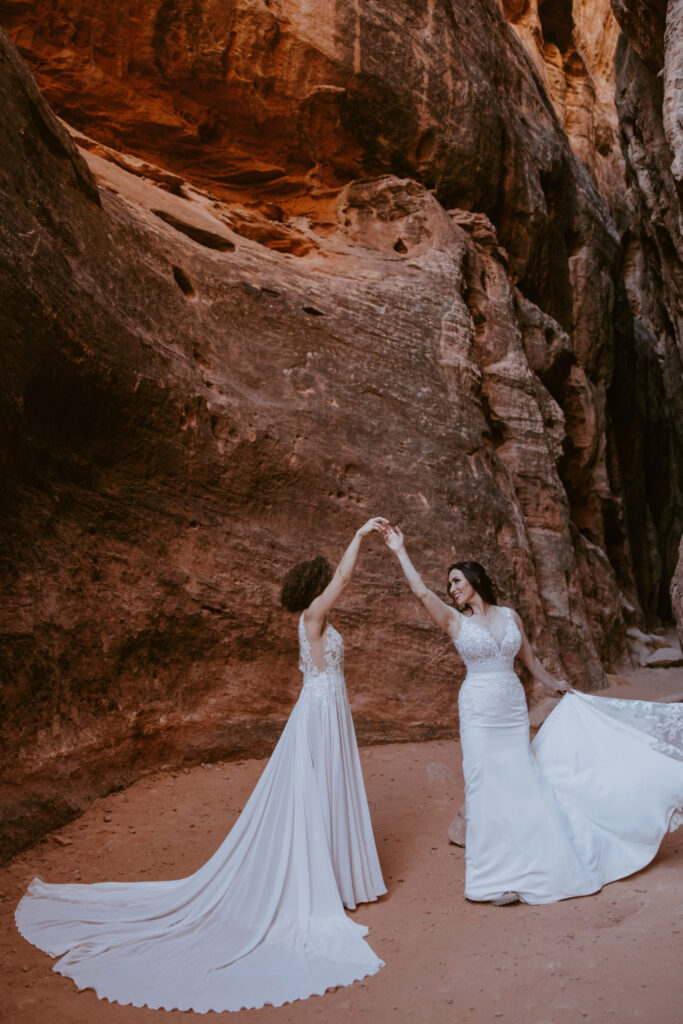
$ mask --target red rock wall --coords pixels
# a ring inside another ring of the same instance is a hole
[[[668,584],[676,559],[676,541],[681,529],[681,478],[683,474],[683,375],[681,371],[681,256],[680,159],[680,83],[672,69],[680,65],[681,4],[670,3],[667,28],[667,4],[625,0],[539,4],[532,0],[525,4],[504,4],[505,13],[535,64],[574,152],[591,171],[622,241],[621,271],[612,305],[614,340],[610,383],[602,397],[607,416],[599,428],[607,433],[607,465],[597,463],[592,473],[585,473],[578,494],[571,478],[567,480],[575,517],[584,530],[598,509],[604,518],[605,540],[613,566],[631,561],[640,604],[649,623],[670,616]],[[622,510],[615,510],[605,498],[604,469],[611,478],[610,490],[623,492]]]
[[[1,631],[5,710],[2,778],[6,851],[28,841],[105,791],[156,765],[269,750],[298,691],[294,623],[276,606],[280,578],[290,563],[319,549],[335,559],[358,522],[376,511],[400,519],[428,581],[437,588],[453,555],[480,557],[523,616],[548,665],[587,689],[602,686],[602,668],[627,656],[625,625],[655,615],[668,588],[666,530],[680,513],[670,395],[676,391],[633,313],[634,295],[623,285],[619,203],[598,193],[619,163],[613,152],[587,169],[572,149],[538,72],[494,3],[383,5],[275,3],[157,3],[93,12],[68,2],[25,5],[2,0],[0,13],[57,113],[98,141],[79,140],[99,188],[7,48],[3,55],[2,193],[9,198],[0,226],[5,375],[0,410],[9,442],[2,513],[4,611]],[[390,558],[370,545],[337,618],[348,642],[348,678],[359,736],[365,742],[450,734],[456,727],[457,661],[406,591]],[[657,437],[667,439],[668,478],[654,495],[639,483]]]
[[[623,241],[623,279],[633,326],[626,322],[616,360],[612,394],[622,413],[616,417],[618,453],[623,467],[643,466],[641,471],[624,473],[631,550],[643,608],[669,619],[669,594],[662,587],[673,575],[683,523],[681,508],[683,496],[683,233],[683,192],[678,154],[683,130],[675,140],[670,129],[673,90],[671,66],[680,66],[680,42],[675,30],[675,12],[680,12],[680,4],[670,4],[669,28],[664,32],[666,4],[614,2],[614,12],[623,30],[616,56],[616,99],[625,161],[629,218]]]

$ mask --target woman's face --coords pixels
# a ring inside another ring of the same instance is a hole
[[[476,592],[470,583],[459,569],[453,569],[449,575],[448,580],[449,593],[456,607],[460,610],[469,604]]]

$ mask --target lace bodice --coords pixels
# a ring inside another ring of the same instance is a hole
[[[519,721],[523,723],[528,721],[526,702],[523,688],[514,671],[514,659],[521,644],[521,636],[509,608],[500,608],[508,621],[500,643],[488,629],[475,618],[464,618],[458,635],[453,644],[467,666],[467,675],[459,693],[459,707],[461,730],[470,722],[494,723]]]
[[[342,636],[331,624],[327,623],[324,633],[324,643],[323,668],[319,669],[314,665],[309,641],[306,633],[302,614],[299,621],[299,646],[300,650],[299,667],[303,674],[303,687],[301,696],[306,701],[312,701],[327,706],[333,703],[340,704],[346,700],[344,677],[344,648]]]
[[[460,632],[453,642],[469,671],[478,669],[489,670],[497,668],[512,669],[515,657],[521,645],[521,637],[510,608],[500,608],[508,623],[500,643],[486,627],[473,617],[463,617]]]

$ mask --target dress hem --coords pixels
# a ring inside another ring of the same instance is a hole
[[[202,1013],[238,1012],[243,1009],[256,1009],[266,1006],[277,1007],[306,999],[314,995],[322,996],[327,992],[339,987],[347,987],[364,978],[372,976],[385,966],[385,962],[378,959],[376,964],[342,981],[312,990],[305,994],[297,995],[277,1001],[266,1000],[261,1002],[228,1007],[211,1006],[201,1009],[188,1005],[168,1005],[161,1003],[144,1002],[110,996],[98,989],[96,985],[90,984],[83,986],[66,970],[60,968],[59,963],[53,964],[52,971],[72,981],[78,991],[93,991],[98,998],[103,999],[112,1004],[157,1010]],[[16,927],[23,939],[51,958],[65,956],[69,950],[56,954],[27,936],[20,922],[17,908],[14,917]]]

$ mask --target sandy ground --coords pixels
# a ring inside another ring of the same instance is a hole
[[[252,1024],[306,1024],[310,1022],[385,1021],[552,1024],[629,1024],[680,1024],[683,1020],[683,832],[667,836],[655,861],[641,873],[607,887],[598,895],[542,907],[473,905],[464,901],[464,851],[448,843],[445,830],[464,797],[458,741],[373,747],[361,752],[374,826],[389,894],[376,904],[358,908],[353,917],[370,926],[370,943],[387,964],[375,977],[303,1002],[240,1012]],[[256,760],[159,773],[92,805],[81,818],[49,836],[0,870],[1,913],[0,1020],[21,1024],[154,1024],[216,1019],[217,1014],[198,1015],[123,1007],[98,1000],[92,991],[79,992],[71,982],[52,972],[52,960],[22,940],[13,925],[13,908],[34,873],[49,881],[172,878],[191,873],[214,852],[245,802],[265,763]],[[613,695],[652,698],[683,694],[683,669],[632,672],[627,683],[612,687]]]

